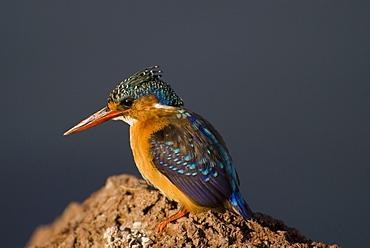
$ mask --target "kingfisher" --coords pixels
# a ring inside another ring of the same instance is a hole
[[[153,66],[138,72],[119,83],[110,94],[106,106],[67,131],[63,135],[67,135],[81,131],[109,120],[122,120],[130,125],[130,144],[135,162],[139,171],[144,179],[163,193],[166,197],[179,203],[181,207],[179,212],[162,221],[156,229],[161,232],[167,224],[183,216],[189,212],[200,212],[210,210],[224,213],[227,209],[239,215],[247,222],[251,219],[253,212],[241,195],[239,188],[239,179],[227,147],[222,137],[210,123],[201,116],[183,107],[184,102],[175,92],[170,85],[161,79],[162,71],[158,70],[159,66]]]

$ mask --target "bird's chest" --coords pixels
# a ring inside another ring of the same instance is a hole
[[[152,134],[156,131],[160,129],[164,124],[164,123],[155,122],[137,123],[130,127],[130,143],[136,165],[143,178],[154,186],[158,187],[158,182],[163,177],[163,174],[159,172],[153,162],[153,154],[151,150],[151,146],[150,139]]]

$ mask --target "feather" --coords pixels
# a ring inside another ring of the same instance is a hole
[[[160,172],[163,174],[175,185],[193,201],[200,206],[213,208],[222,206],[224,202],[228,200],[239,183],[230,155],[222,138],[212,125],[200,116],[184,109],[180,109],[175,119],[171,119],[170,123],[162,129],[152,134],[150,140],[153,157],[153,162]]]

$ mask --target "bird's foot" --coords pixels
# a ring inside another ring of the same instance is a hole
[[[173,215],[167,219],[166,219],[160,223],[156,229],[156,231],[160,232],[164,229],[167,224],[182,217],[187,213],[189,212],[184,208],[182,207],[180,211],[177,213]]]

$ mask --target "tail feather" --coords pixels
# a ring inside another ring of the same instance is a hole
[[[250,207],[249,206],[242,197],[239,191],[235,192],[233,192],[229,199],[229,201],[234,211],[235,212],[239,214],[245,221],[249,221],[253,215],[253,213]]]

